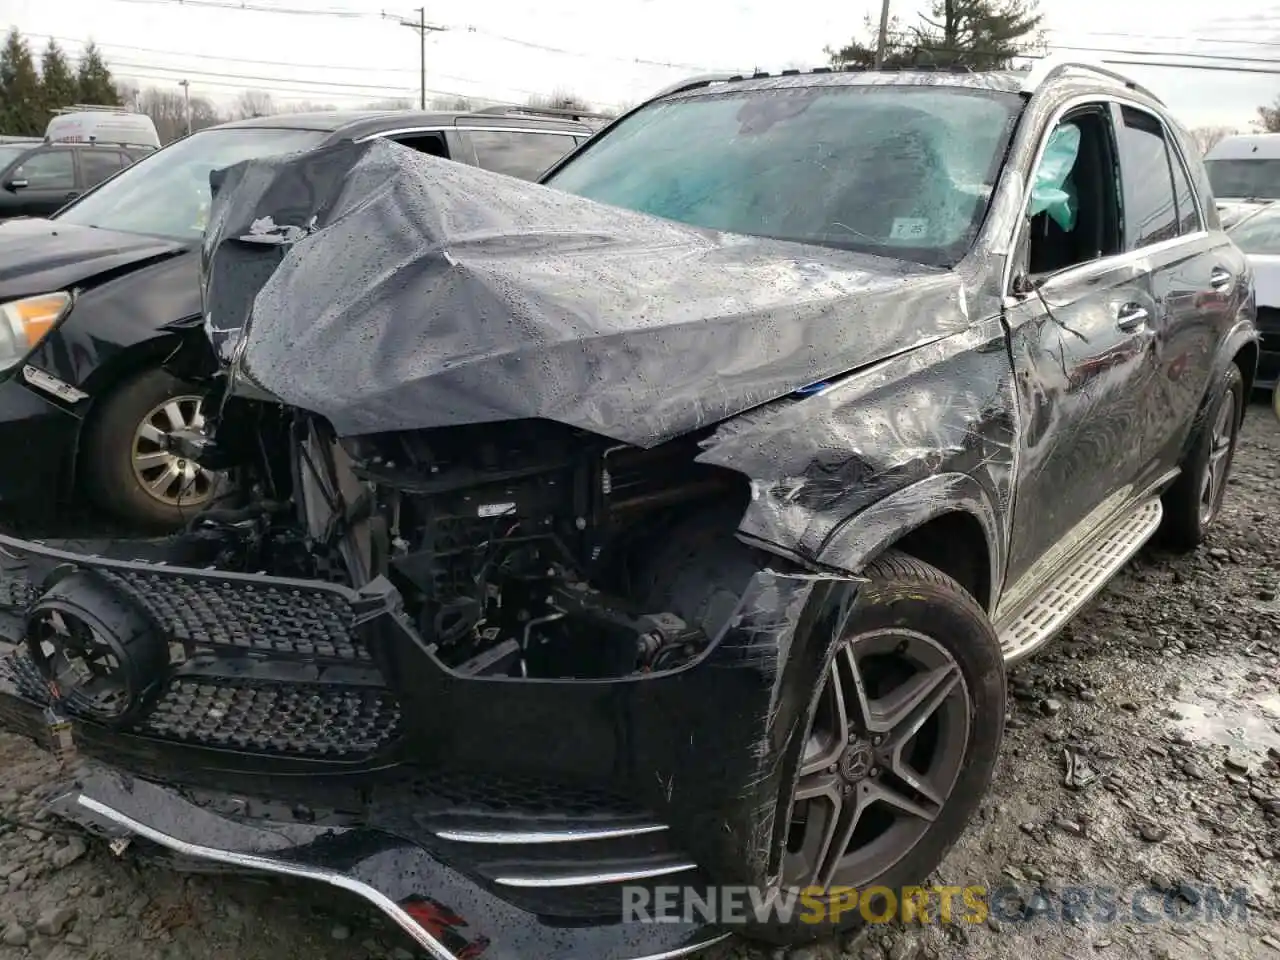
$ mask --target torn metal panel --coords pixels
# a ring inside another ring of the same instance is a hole
[[[994,319],[831,384],[810,396],[772,404],[730,421],[705,440],[699,460],[730,468],[752,479],[752,499],[739,529],[752,539],[814,562],[855,572],[885,541],[881,537],[868,539],[865,550],[835,549],[835,540],[854,542],[865,534],[856,517],[877,502],[898,505],[889,529],[897,536],[947,511],[969,511],[987,532],[993,575],[1003,568],[1016,441],[1015,389],[1002,325]],[[945,485],[920,486],[913,501],[895,495],[935,476],[966,476],[973,491],[952,497]],[[909,501],[920,509],[906,510]]]

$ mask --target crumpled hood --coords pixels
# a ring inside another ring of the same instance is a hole
[[[182,251],[185,245],[178,241],[74,225],[46,219],[17,219],[0,222],[0,300],[7,300],[69,288],[107,272],[137,265]]]
[[[340,144],[301,155],[250,161],[219,172],[204,253],[204,296],[211,338],[224,357],[235,356],[234,373],[288,404],[324,415],[343,436],[524,418],[547,418],[637,445],[650,446],[813,384],[964,329],[968,324],[962,281],[949,271],[831,249],[705,231],[591,201],[476,168],[425,156],[387,141]]]

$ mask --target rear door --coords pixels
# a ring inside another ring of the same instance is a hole
[[[87,191],[115,174],[127,163],[122,153],[118,149],[101,148],[85,148],[79,151],[81,186],[82,191]]]
[[[51,147],[37,150],[25,156],[8,170],[0,187],[5,193],[5,214],[11,216],[46,216],[55,212],[78,195],[76,167],[73,149],[63,147]]]
[[[538,130],[525,128],[465,126],[465,121],[459,121],[459,131],[466,143],[466,154],[459,158],[488,170],[531,181],[537,180],[544,172],[577,146],[576,131],[550,129]]]
[[[1188,158],[1188,147],[1176,130],[1153,112],[1134,105],[1116,104],[1114,108],[1132,249],[1143,256],[1150,265],[1156,309],[1154,324],[1159,393],[1147,409],[1136,443],[1141,443],[1146,460],[1146,483],[1177,466],[1199,404],[1207,392],[1217,346],[1233,324],[1245,293],[1246,259],[1221,231],[1207,231],[1204,206],[1211,200],[1196,189]]]

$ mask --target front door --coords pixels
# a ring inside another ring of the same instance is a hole
[[[1032,200],[1026,241],[1021,246],[1017,303],[1006,311],[1021,419],[1007,583],[1038,582],[1043,572],[1036,564],[1054,565],[1134,493],[1148,452],[1141,442],[1143,423],[1160,392],[1154,351],[1158,316],[1150,271],[1145,259],[1127,250],[1110,105],[1101,103],[1070,112],[1049,136]]]
[[[5,173],[0,187],[6,194],[5,213],[10,216],[49,216],[78,195],[74,155],[72,149],[55,147],[34,151],[20,160]]]

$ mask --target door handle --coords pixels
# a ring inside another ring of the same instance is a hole
[[[1139,304],[1127,303],[1117,309],[1116,323],[1119,329],[1127,332],[1138,328],[1148,320],[1149,312]]]
[[[1210,285],[1213,290],[1220,292],[1229,289],[1232,284],[1234,279],[1231,273],[1224,268],[1216,267],[1211,271],[1210,278]]]

